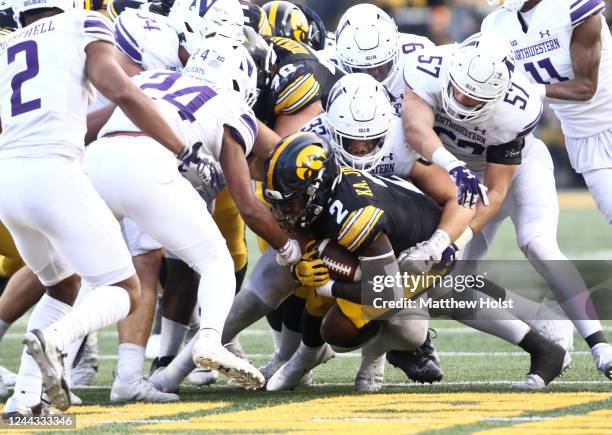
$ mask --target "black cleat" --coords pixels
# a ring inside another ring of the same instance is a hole
[[[443,373],[437,353],[431,343],[429,331],[425,341],[416,351],[389,351],[386,355],[387,361],[392,365],[400,369],[413,381],[423,383],[430,383],[442,381]]]
[[[160,368],[166,367],[172,362],[175,357],[176,356],[170,355],[168,356],[158,357],[154,358],[151,364],[149,375],[150,376],[157,370]]]

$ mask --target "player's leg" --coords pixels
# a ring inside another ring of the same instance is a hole
[[[585,172],[582,174],[587,186],[597,205],[597,206],[609,223],[612,224],[612,196],[609,191],[612,184],[612,168],[605,168]]]
[[[558,303],[592,350],[598,369],[612,379],[612,347],[604,337],[601,323],[597,317],[587,286],[576,268],[561,251],[556,240],[558,217],[558,205],[550,156],[543,144],[536,149],[539,154],[534,158],[526,159],[514,180],[509,196],[510,206],[509,212],[517,232],[517,239],[519,246],[529,261],[549,285]]]

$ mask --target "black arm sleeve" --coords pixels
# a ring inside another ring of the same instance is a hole
[[[519,165],[522,161],[522,151],[525,145],[525,141],[524,136],[507,143],[499,145],[486,147],[486,161],[490,163],[506,165]]]

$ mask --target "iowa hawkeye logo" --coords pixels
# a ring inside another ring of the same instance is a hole
[[[328,158],[325,152],[321,147],[314,145],[310,145],[301,150],[296,159],[296,175],[302,180],[306,180],[312,177],[316,171],[318,171],[323,167],[323,163]]]

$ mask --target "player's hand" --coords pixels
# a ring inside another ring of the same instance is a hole
[[[277,263],[281,266],[291,266],[297,263],[300,259],[302,255],[301,251],[300,246],[297,240],[293,239],[289,239],[282,248],[279,249],[276,255],[276,259]]]
[[[186,145],[180,153],[175,157],[182,162],[179,168],[180,172],[184,170],[184,166],[188,166],[192,164],[197,166],[201,160],[198,154],[202,146],[202,142],[198,142],[192,145]]]
[[[430,271],[433,265],[441,259],[441,255],[434,250],[431,243],[428,241],[423,241],[408,249],[401,252],[397,260],[401,271],[407,272],[426,273]]]
[[[480,181],[479,177],[463,164],[450,170],[449,173],[453,179],[458,188],[457,198],[460,205],[467,208],[474,208],[480,199],[485,206],[489,206],[489,202],[487,194],[487,188]]]
[[[197,166],[197,172],[202,182],[215,192],[218,193],[225,188],[225,178],[221,167],[219,163],[209,156],[202,156]]]
[[[313,258],[308,258],[303,256],[297,264],[293,266],[293,273],[294,277],[302,286],[318,288],[327,284],[330,280],[330,274],[328,268],[321,259]]]

